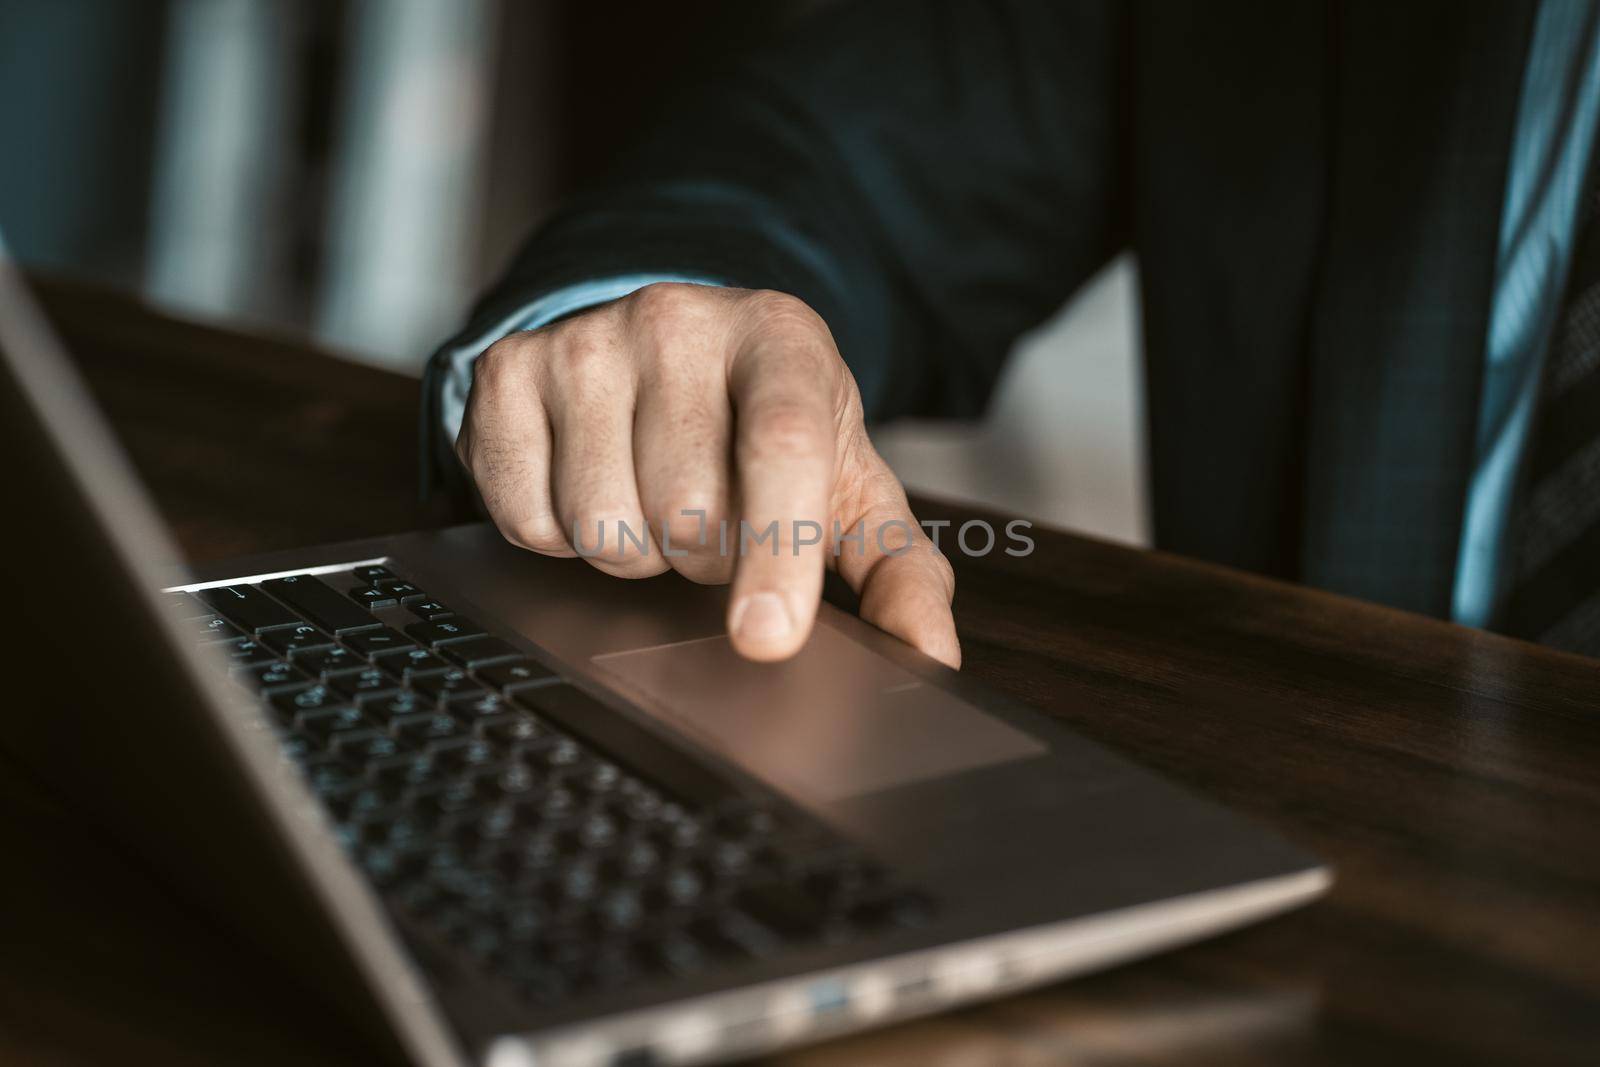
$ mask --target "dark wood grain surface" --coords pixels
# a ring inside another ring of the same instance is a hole
[[[1339,878],[1330,897],[1306,910],[1190,949],[1004,1001],[786,1055],[785,1064],[974,1067],[991,1064],[1600,1063],[1600,664],[1446,624],[1166,556],[1040,529],[1033,556],[958,559],[957,616],[970,672],[1093,737],[1272,826],[1333,862]],[[331,359],[293,343],[267,341],[164,319],[122,299],[54,285],[45,294],[94,387],[187,551],[201,559],[393,531],[443,520],[416,500],[415,380]],[[304,1013],[294,986],[206,928],[186,908],[49,801],[7,780],[0,838],[0,1063],[361,1063],[368,1055],[334,1019]],[[960,521],[975,512],[924,500],[919,513]]]

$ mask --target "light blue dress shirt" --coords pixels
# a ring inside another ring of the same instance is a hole
[[[1600,3],[1595,0],[1543,0],[1537,12],[1521,90],[1500,230],[1477,439],[1477,458],[1466,501],[1452,611],[1455,620],[1478,627],[1490,622],[1498,591],[1518,461],[1526,446],[1545,351],[1559,311],[1586,166],[1600,114]],[[471,381],[471,363],[484,348],[509,332],[536,328],[577,310],[620,298],[648,284],[665,281],[724,284],[715,278],[667,274],[636,274],[596,280],[564,288],[538,299],[472,343],[461,346],[452,356],[452,373],[445,378],[442,407],[450,441],[458,434]]]

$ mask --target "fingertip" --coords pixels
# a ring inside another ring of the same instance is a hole
[[[760,591],[737,596],[730,605],[727,620],[730,641],[737,652],[748,659],[759,662],[778,662],[792,657],[802,648],[809,633],[811,619],[800,619],[785,598],[776,592]]]
[[[883,627],[889,632],[899,637],[926,655],[955,670],[959,670],[962,662],[962,654],[959,640],[952,620],[947,613],[944,619],[923,620],[899,628]]]
[[[961,669],[962,653],[950,605],[944,598],[929,591],[898,591],[898,595],[885,595],[889,590],[869,590],[861,604],[861,615],[864,620],[900,639],[925,654],[954,669]]]
[[[959,639],[952,624],[942,633],[926,635],[910,641],[919,650],[954,670],[960,670],[962,663],[962,653]]]

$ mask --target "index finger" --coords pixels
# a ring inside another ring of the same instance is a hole
[[[836,471],[836,426],[834,406],[838,370],[819,339],[799,335],[764,339],[736,356],[731,366],[729,382],[734,409],[734,459],[740,518],[738,530],[729,530],[729,550],[737,557],[727,620],[733,648],[748,658],[765,661],[786,659],[801,648],[813,624],[819,605],[826,559],[828,505]]]

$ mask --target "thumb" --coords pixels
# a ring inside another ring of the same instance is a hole
[[[837,569],[860,597],[860,617],[953,668],[960,668],[961,653],[951,608],[954,592],[954,573],[949,562],[927,536],[912,513],[901,486],[883,462],[873,454],[875,469],[867,480],[860,502],[858,518],[842,530],[837,557]]]

